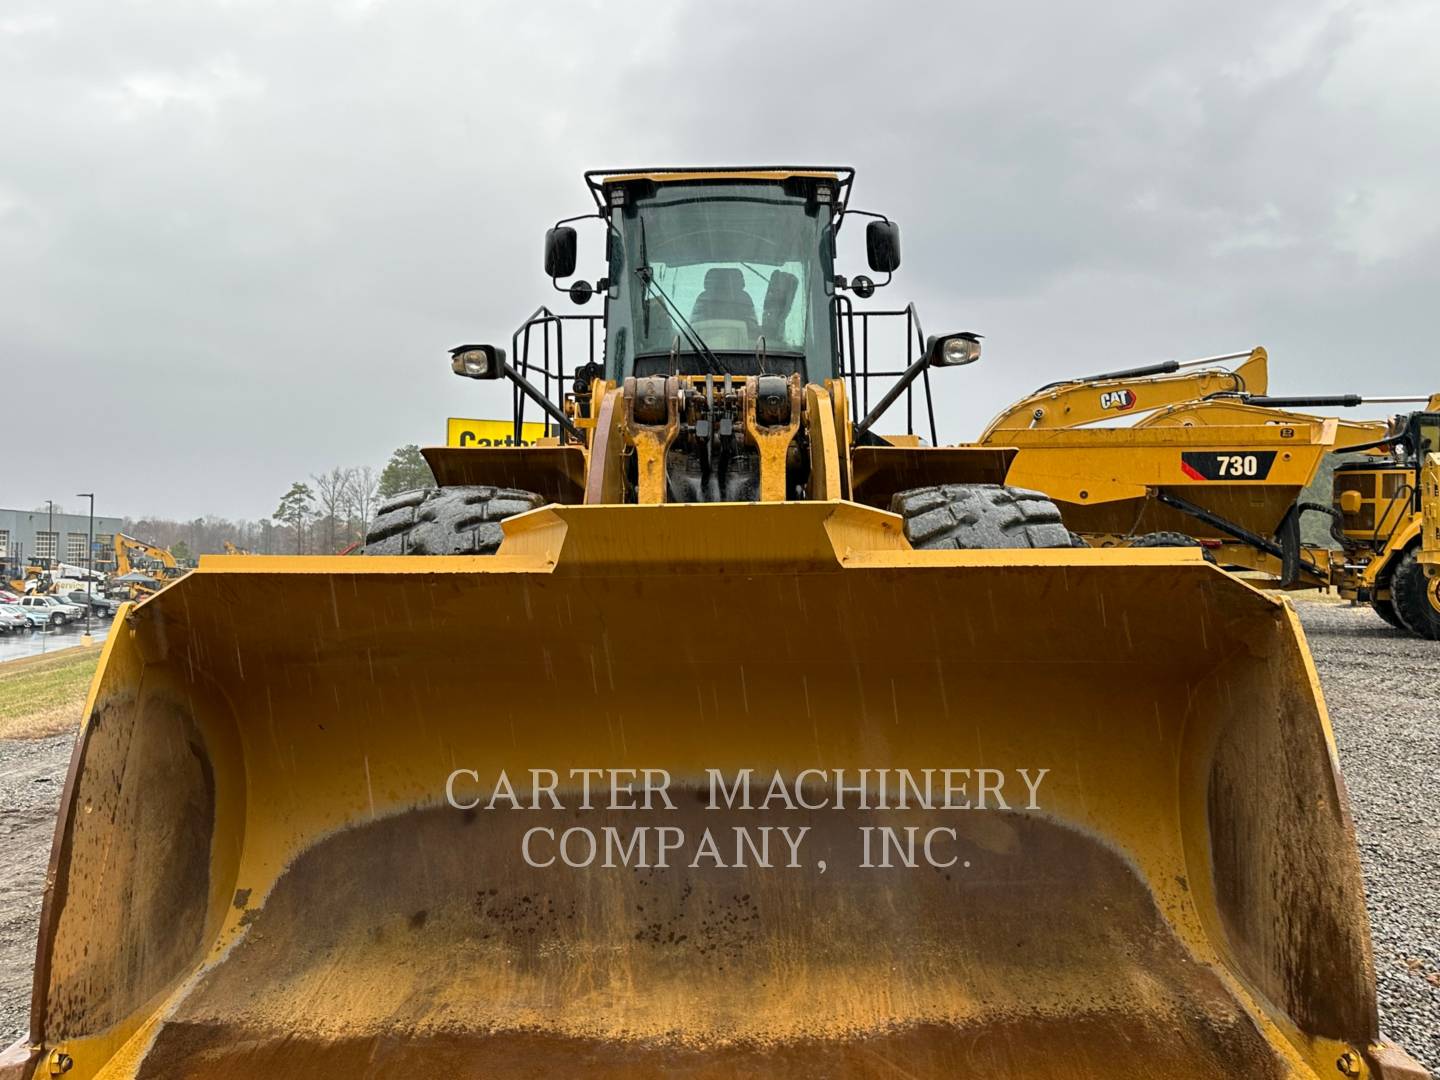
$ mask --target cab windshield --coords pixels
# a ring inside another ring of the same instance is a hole
[[[802,372],[811,381],[831,375],[833,341],[828,302],[831,263],[828,254],[829,207],[774,182],[666,184],[623,208],[612,243],[612,278],[616,285],[610,305],[617,375],[669,372],[750,374]]]
[[[1414,452],[1423,465],[1426,455],[1440,453],[1440,414],[1420,414],[1415,427],[1416,433],[1414,437]]]

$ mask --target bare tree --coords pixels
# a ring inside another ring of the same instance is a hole
[[[338,535],[342,517],[350,504],[354,470],[337,466],[325,473],[312,475],[321,526],[324,530],[327,553],[333,553],[345,545],[339,542]]]
[[[379,474],[372,466],[366,465],[351,470],[352,477],[347,508],[349,519],[351,541],[362,541],[375,514],[379,499],[378,491]]]
[[[221,553],[228,542],[245,551],[275,555],[287,549],[300,553],[314,551],[335,552],[362,540],[378,509],[387,477],[391,483],[430,483],[428,468],[415,447],[398,450],[384,470],[368,465],[356,467],[335,467],[311,478],[313,484],[294,483],[271,519],[233,520],[209,514],[186,521],[150,517],[124,518],[121,531],[164,548],[181,543],[196,555]],[[425,470],[423,481],[403,474],[409,454]]]

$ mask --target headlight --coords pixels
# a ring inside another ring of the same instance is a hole
[[[454,356],[452,360],[452,369],[455,373],[469,377],[482,377],[489,373],[490,357],[482,350],[470,350]]]
[[[944,364],[957,366],[970,363],[979,359],[981,351],[980,342],[963,338],[956,337],[946,341],[944,347]]]
[[[451,350],[453,374],[476,379],[495,379],[500,377],[503,372],[504,362],[504,351],[490,345],[462,345]]]
[[[928,352],[931,363],[936,366],[961,366],[972,363],[979,359],[981,354],[981,346],[978,334],[966,332],[930,338]]]

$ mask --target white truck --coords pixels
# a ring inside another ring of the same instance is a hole
[[[25,609],[47,613],[49,625],[53,628],[65,625],[79,618],[83,618],[84,612],[81,607],[60,600],[53,596],[44,596],[28,595],[19,599],[18,604]]]

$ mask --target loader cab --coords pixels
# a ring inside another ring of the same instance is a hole
[[[1417,469],[1423,467],[1427,455],[1440,453],[1440,413],[1434,412],[1413,413],[1409,422],[1409,442],[1411,454]]]
[[[837,367],[834,316],[834,235],[849,177],[823,173],[729,173],[607,175],[591,183],[608,223],[605,293],[605,375],[610,380],[661,374],[800,375],[808,383],[833,378]]]
[[[1341,517],[1343,534],[1350,540],[1377,552],[1388,550],[1390,538],[1403,534],[1406,525],[1421,509],[1421,474],[1427,455],[1440,453],[1440,412],[1417,412],[1395,417],[1390,434],[1380,445],[1388,449],[1387,456],[1343,463],[1336,468],[1333,483],[1333,503]]]

